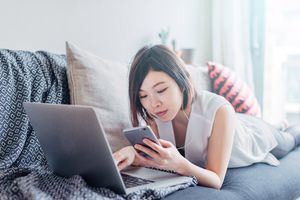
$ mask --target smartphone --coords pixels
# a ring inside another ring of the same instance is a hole
[[[151,128],[148,126],[140,126],[142,127],[137,127],[125,129],[124,128],[123,132],[125,136],[134,147],[135,144],[139,144],[149,148],[152,150],[151,147],[147,146],[144,142],[143,144],[143,139],[147,138],[148,139],[159,145],[161,145],[158,140],[156,136],[153,132]],[[149,156],[143,152],[137,152],[140,153],[142,155],[146,157]]]

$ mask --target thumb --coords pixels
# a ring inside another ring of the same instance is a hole
[[[159,140],[159,141],[163,147],[167,148],[172,146],[173,144],[170,142],[166,140],[160,139]]]

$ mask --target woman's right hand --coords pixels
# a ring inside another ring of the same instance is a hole
[[[114,159],[117,165],[119,170],[122,170],[127,167],[131,165],[140,166],[141,166],[141,155],[138,154],[135,149],[131,146],[127,146],[119,150],[114,153],[113,154]]]

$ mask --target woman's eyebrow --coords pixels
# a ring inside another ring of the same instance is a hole
[[[159,85],[162,84],[167,83],[163,81],[162,81],[160,82],[159,82],[152,86],[152,88],[154,88]],[[141,88],[139,91],[143,91]]]

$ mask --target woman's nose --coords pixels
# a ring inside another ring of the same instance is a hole
[[[150,100],[151,102],[151,106],[154,108],[161,105],[161,100],[160,102],[159,98],[155,97],[155,95],[153,95]]]

